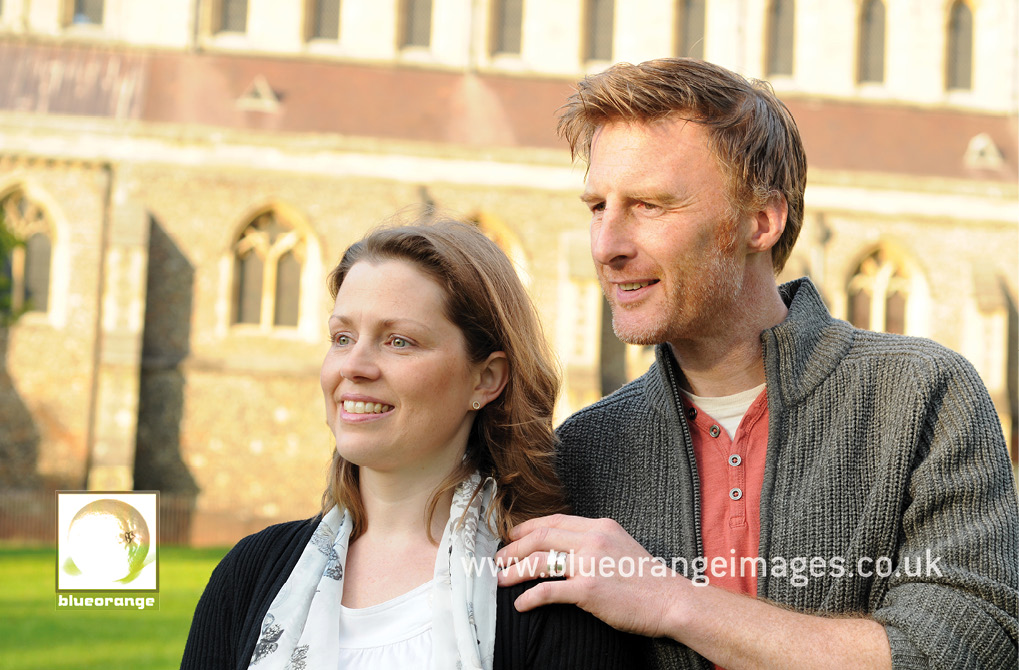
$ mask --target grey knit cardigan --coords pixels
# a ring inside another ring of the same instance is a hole
[[[761,333],[769,408],[769,436],[761,501],[759,554],[767,570],[758,572],[758,597],[811,613],[868,615],[885,626],[895,668],[1015,668],[1017,661],[1017,590],[1019,586],[1019,503],[998,417],[980,377],[963,357],[929,340],[863,331],[831,317],[811,281],[802,279],[779,287],[790,313],[781,324]],[[677,391],[682,374],[667,346],[658,346],[656,362],[645,375],[569,418],[558,431],[561,442],[559,470],[575,514],[615,519],[653,555],[671,564],[675,557],[691,561],[702,554],[698,474],[688,426]],[[671,639],[647,640],[643,668],[710,668],[705,659]],[[815,556],[815,575],[801,568]]]

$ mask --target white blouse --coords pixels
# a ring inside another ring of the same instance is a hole
[[[341,606],[339,629],[339,655],[336,667],[357,670],[377,670],[383,668],[429,667],[431,663],[432,631],[432,610],[430,600],[434,580],[425,583],[408,592],[382,603],[365,608],[353,609]]]

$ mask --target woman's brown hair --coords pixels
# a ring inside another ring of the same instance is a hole
[[[493,528],[506,543],[509,529],[527,519],[566,510],[563,494],[554,469],[555,436],[551,417],[560,386],[559,373],[535,309],[507,256],[475,226],[447,218],[419,220],[409,225],[378,228],[348,248],[326,281],[333,300],[350,270],[357,262],[407,261],[429,276],[444,290],[446,318],[462,331],[468,358],[474,363],[484,361],[492,352],[504,351],[509,365],[509,379],[501,394],[477,412],[462,464],[435,490],[427,510],[427,528],[442,496],[476,471],[497,481],[497,491],[488,514]],[[358,468],[334,451],[327,489],[323,496],[323,512],[338,504],[350,512],[353,523],[352,540],[364,531],[366,519],[359,491]]]

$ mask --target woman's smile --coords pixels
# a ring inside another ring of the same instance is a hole
[[[395,409],[393,405],[384,402],[373,398],[365,398],[354,396],[343,396],[341,400],[342,413],[341,417],[343,421],[360,423],[382,419],[391,415]]]

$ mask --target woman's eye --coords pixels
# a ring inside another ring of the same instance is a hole
[[[344,346],[350,344],[351,340],[349,335],[343,333],[339,333],[333,336],[333,343],[337,345]]]
[[[404,348],[409,346],[409,342],[402,338],[398,337],[394,337],[391,341],[391,345],[396,348]]]

